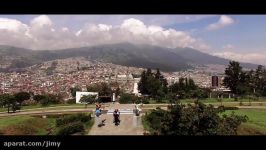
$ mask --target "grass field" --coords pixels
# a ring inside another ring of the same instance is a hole
[[[247,102],[251,101],[251,103],[256,102],[266,102],[266,98],[259,98],[258,100],[254,100],[250,99],[250,100],[246,98],[242,98],[237,101],[236,101],[232,98],[228,99],[230,98],[224,98],[223,97],[222,102],[234,102],[239,103],[240,101],[243,102]],[[205,99],[200,99],[199,101],[203,102],[204,103],[220,103],[219,99],[215,98],[209,98]],[[197,99],[181,99],[179,100],[183,103],[192,103]],[[155,101],[157,100],[152,100],[148,101],[152,104],[155,103],[167,103],[170,101],[168,100],[163,100],[160,102]]]
[[[211,104],[215,106],[221,106],[219,105],[230,106],[266,106],[266,98],[261,98],[257,100],[251,100],[249,103],[249,99],[240,99],[237,101],[235,101],[232,97],[231,99],[227,98],[222,99],[222,102],[215,98],[210,98],[206,99],[198,100],[206,104]],[[151,100],[150,99],[149,104],[166,104],[170,102],[167,100],[163,100],[159,102],[155,100]],[[189,103],[193,104],[196,100],[197,99],[181,99],[180,102],[184,104],[188,104]]]
[[[42,116],[40,115],[32,116],[29,115],[25,116],[20,116],[4,117],[0,118],[0,134],[7,135],[48,135],[49,131],[49,129],[52,129],[51,135],[55,135],[57,130],[59,130],[59,127],[56,127],[56,120],[58,117],[62,117],[62,115],[48,115],[47,118],[42,118]],[[85,123],[84,124],[85,130],[84,134],[88,133],[94,123],[94,119],[91,119],[91,120]]]
[[[3,134],[12,135],[45,135],[49,132],[46,129],[54,127],[55,123],[55,118],[44,118],[28,116],[15,116],[11,117],[6,117],[0,118],[0,130]]]
[[[29,111],[44,110],[53,110],[68,109],[80,109],[85,108],[85,105],[83,104],[55,104],[57,105],[52,105],[46,106],[38,105],[22,106],[21,110],[25,111]],[[4,112],[7,111],[7,108],[0,108],[0,112]],[[87,108],[92,108],[96,106],[93,104],[89,105],[87,105]]]
[[[244,123],[240,126],[239,130],[238,130],[240,135],[251,134],[262,134],[266,135],[266,110],[264,109],[241,109],[237,110],[229,110],[224,113],[229,114],[234,111],[236,115],[246,115],[248,118],[248,122]]]
[[[13,117],[8,117],[0,118],[0,129],[4,128],[4,127],[16,124],[18,124],[31,118],[33,117],[27,116],[15,116]]]

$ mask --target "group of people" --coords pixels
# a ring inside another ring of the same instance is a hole
[[[96,104],[96,109],[95,114],[96,122],[99,128],[100,127],[106,125],[104,124],[105,122],[105,118],[104,120],[100,120],[100,117],[102,113],[102,109],[100,104]],[[115,109],[113,113],[113,123],[115,123],[115,125],[119,125],[120,123],[120,113],[118,109]]]

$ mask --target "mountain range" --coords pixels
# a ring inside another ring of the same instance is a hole
[[[159,47],[160,46],[144,45],[136,45],[128,43],[120,43],[116,44],[110,44],[87,47],[74,48],[55,50],[33,50],[4,45],[0,46],[0,71],[10,71],[22,68],[41,63],[47,61],[58,59],[62,59],[74,57],[84,57],[90,60],[98,60],[103,62],[107,62],[120,65],[136,67],[147,68],[159,68],[160,70],[168,72],[184,70],[192,68],[192,64],[204,65],[211,64],[224,65],[228,65],[229,60],[211,55],[192,48],[175,48],[175,49]],[[258,66],[256,64],[244,63],[240,63],[243,67],[252,69]]]

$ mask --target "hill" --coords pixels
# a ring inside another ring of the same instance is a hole
[[[33,50],[20,48],[9,46],[0,46],[0,71],[10,71],[19,69],[47,61],[58,59],[64,59],[74,57],[84,57],[89,60],[99,60],[103,62],[107,62],[119,65],[130,66],[134,67],[147,68],[151,68],[153,69],[158,68],[163,71],[169,72],[174,71],[178,71],[187,69],[192,68],[189,64],[211,64],[228,65],[229,60],[210,55],[191,48],[180,48],[172,49],[155,46],[147,45],[136,45],[128,43],[121,43],[117,44],[110,44],[87,47],[75,48],[56,50]],[[257,65],[246,63],[242,63],[243,66],[249,68],[253,68],[257,67]]]

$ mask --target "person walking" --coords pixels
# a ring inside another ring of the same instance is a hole
[[[119,125],[120,123],[120,113],[118,109],[115,109],[114,113],[113,111],[114,121],[115,125]]]
[[[100,126],[101,128],[101,124],[100,117],[101,113],[100,108],[96,108],[95,114],[96,122],[99,128]]]

